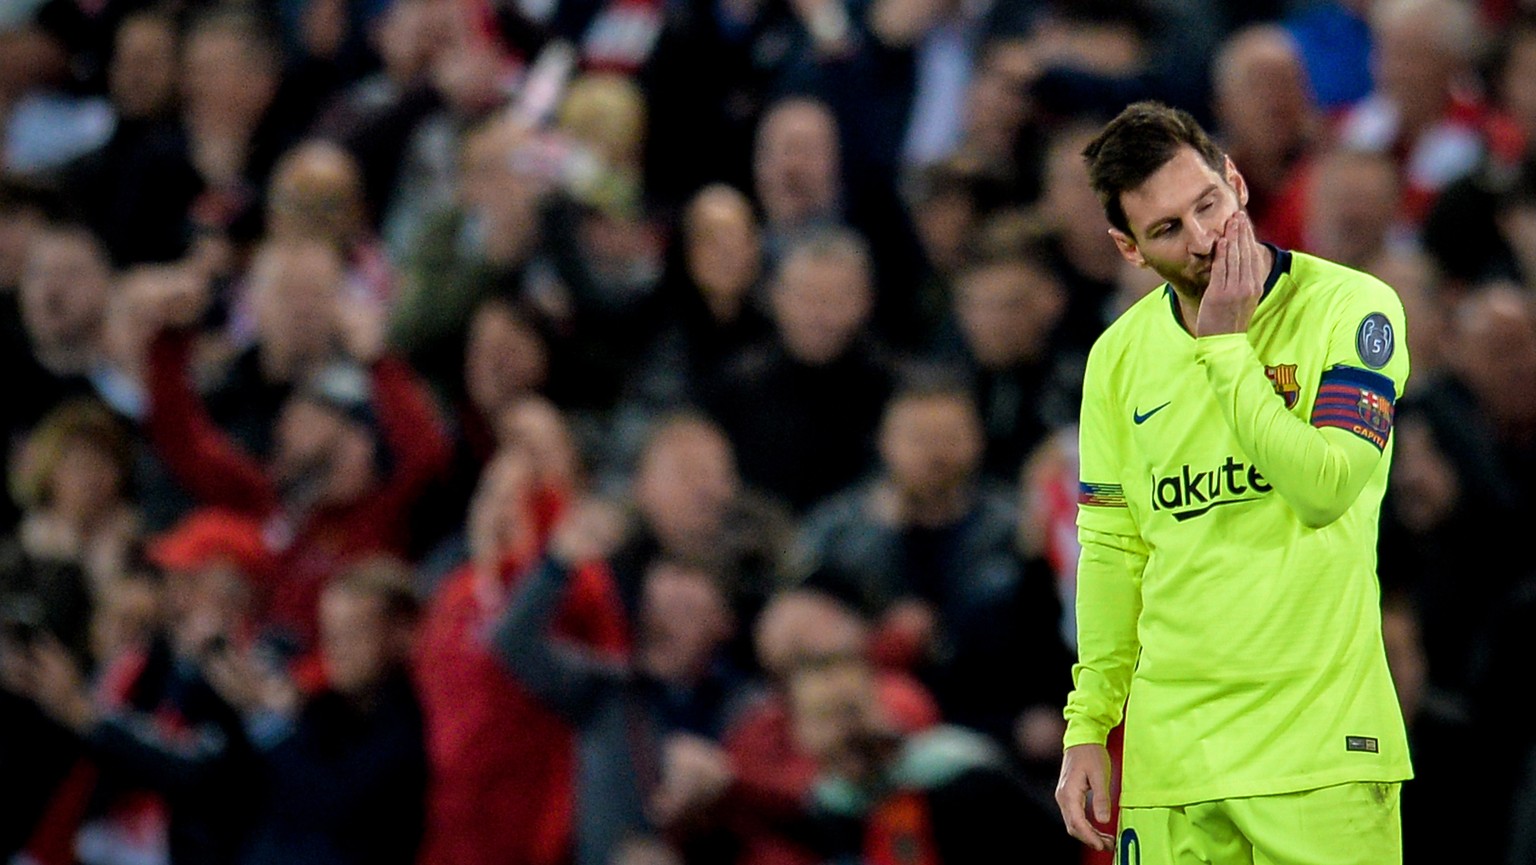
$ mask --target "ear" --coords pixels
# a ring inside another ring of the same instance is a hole
[[[1116,228],[1110,228],[1108,231],[1124,259],[1138,268],[1146,266],[1146,262],[1139,249],[1134,238],[1128,234]]]
[[[1246,186],[1246,182],[1229,156],[1225,160],[1224,172],[1226,181],[1235,191],[1240,207],[1245,207],[1249,199],[1249,191]]]

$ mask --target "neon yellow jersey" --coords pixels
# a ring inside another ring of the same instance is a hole
[[[1065,745],[1102,741],[1125,718],[1122,806],[1153,807],[1306,790],[1345,782],[1406,780],[1412,773],[1402,716],[1385,658],[1376,567],[1377,523],[1390,465],[1393,408],[1410,372],[1402,307],[1393,289],[1366,274],[1308,255],[1276,250],[1275,264],[1247,333],[1195,338],[1180,325],[1177,302],[1167,285],[1136,303],[1098,338],[1087,363],[1080,428],[1078,651]]]

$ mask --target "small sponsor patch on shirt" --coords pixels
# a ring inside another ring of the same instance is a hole
[[[1392,428],[1395,403],[1395,386],[1391,379],[1377,373],[1352,367],[1339,366],[1327,371],[1322,375],[1311,415],[1311,424],[1318,428],[1331,427],[1343,429],[1369,441],[1380,450],[1385,448]]]
[[[1379,369],[1385,366],[1392,356],[1395,348],[1395,336],[1392,324],[1383,313],[1373,312],[1364,318],[1357,329],[1356,342],[1357,353],[1364,364],[1371,369]]]
[[[1084,481],[1080,483],[1078,502],[1081,505],[1103,507],[1117,507],[1122,508],[1127,507],[1122,484],[1096,483]]]
[[[1379,744],[1377,738],[1357,736],[1346,736],[1346,750],[1356,752],[1379,753]]]

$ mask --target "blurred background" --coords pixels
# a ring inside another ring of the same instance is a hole
[[[1418,772],[1403,794],[1407,862],[1536,863],[1536,725],[1522,708],[1536,654],[1536,569],[1518,540],[1536,527],[1536,5],[1515,0],[259,0],[0,0],[0,418],[6,483],[0,509],[0,859],[40,865],[277,863],[519,865],[1105,862],[1069,841],[1052,801],[1074,645],[1075,431],[1083,357],[1098,332],[1154,283],[1120,259],[1079,154],[1097,127],[1130,101],[1152,97],[1186,109],[1207,125],[1247,179],[1260,240],[1342,261],[1391,283],[1406,305],[1414,372],[1402,401],[1379,552],[1385,634]]]

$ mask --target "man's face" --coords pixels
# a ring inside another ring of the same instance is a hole
[[[111,95],[121,114],[126,117],[141,117],[152,116],[168,106],[175,95],[177,67],[177,37],[168,22],[146,18],[127,21],[118,31],[113,57],[108,72]]]
[[[345,694],[362,694],[379,682],[398,658],[400,641],[380,597],[334,588],[322,596],[319,607],[320,642],[329,683],[339,692]]]
[[[468,393],[475,406],[491,419],[522,395],[541,390],[547,382],[549,367],[548,347],[539,333],[528,323],[499,305],[492,304],[480,307],[472,320],[465,359],[465,382]]]
[[[983,450],[982,433],[973,408],[958,396],[936,395],[931,397],[906,400],[892,407],[881,434],[880,451],[891,478],[903,491],[918,496],[933,495],[969,481],[979,466]]]
[[[1065,291],[1055,277],[1043,268],[1019,263],[1002,263],[969,271],[956,285],[955,312],[967,345],[980,364],[987,369],[1001,369],[1023,360],[1036,360],[1044,355],[1051,334],[1066,308],[1067,299]]]
[[[1486,411],[1502,421],[1516,419],[1525,421],[1536,417],[1536,316],[1522,291],[1505,285],[1487,288],[1463,301],[1456,315],[1451,357],[1459,377],[1474,393]]]
[[[716,649],[729,636],[731,617],[726,601],[710,575],[663,562],[653,565],[646,575],[641,608],[642,663],[651,674],[668,681],[683,681],[703,671],[708,665]]]
[[[25,326],[35,342],[48,346],[73,345],[90,339],[97,334],[104,318],[111,277],[110,268],[101,251],[85,234],[77,232],[48,232],[36,238],[30,251],[21,286],[21,307]]]
[[[690,275],[703,294],[722,297],[734,303],[741,301],[758,277],[761,258],[761,243],[756,219],[746,199],[727,194],[704,193],[693,203],[686,250]]]
[[[251,286],[260,340],[264,350],[275,351],[279,354],[308,358],[323,356],[330,351],[337,329],[337,309],[344,277],[341,263],[334,249],[318,244],[309,244],[272,253],[271,258],[258,267]]]
[[[710,428],[689,426],[677,429],[659,438],[643,456],[636,482],[638,504],[647,523],[666,544],[690,547],[716,537],[724,523],[728,509],[738,493],[740,484],[730,443],[722,436]]]
[[[812,258],[798,255],[785,263],[773,293],[773,310],[781,341],[792,357],[808,365],[817,366],[836,360],[848,348],[869,317],[872,291],[869,275],[854,261],[831,257]]]
[[[1457,64],[1456,58],[1443,46],[1443,24],[1435,18],[1432,5],[1397,18],[1376,29],[1373,65],[1379,91],[1416,119],[1441,108],[1446,100]]]
[[[815,106],[797,104],[783,107],[769,116],[758,143],[755,158],[758,192],[770,221],[779,224],[793,224],[828,214],[836,210],[840,168],[836,126],[831,115]]]
[[[1337,154],[1324,162],[1313,187],[1310,205],[1310,228],[1315,238],[1314,247],[1320,255],[1353,267],[1368,267],[1372,258],[1386,245],[1389,233],[1397,216],[1399,200],[1398,182],[1394,167],[1386,157],[1370,154]]]
[[[1228,219],[1247,202],[1247,188],[1229,160],[1221,174],[1209,166],[1193,148],[1184,147],[1141,185],[1119,196],[1131,233],[1111,230],[1123,256],[1135,265],[1152,269],[1184,296],[1199,299],[1209,284],[1216,243]]]
[[[194,117],[231,123],[254,124],[265,114],[277,90],[278,74],[270,63],[246,43],[243,34],[230,30],[212,29],[191,35],[186,46],[181,71],[181,87],[190,113]]]
[[[341,413],[301,396],[295,396],[286,403],[278,418],[272,475],[285,490],[306,490],[305,498],[312,496],[315,503],[339,505],[351,503],[364,495],[376,480],[375,457],[377,445],[371,433],[363,425],[345,418]]]

